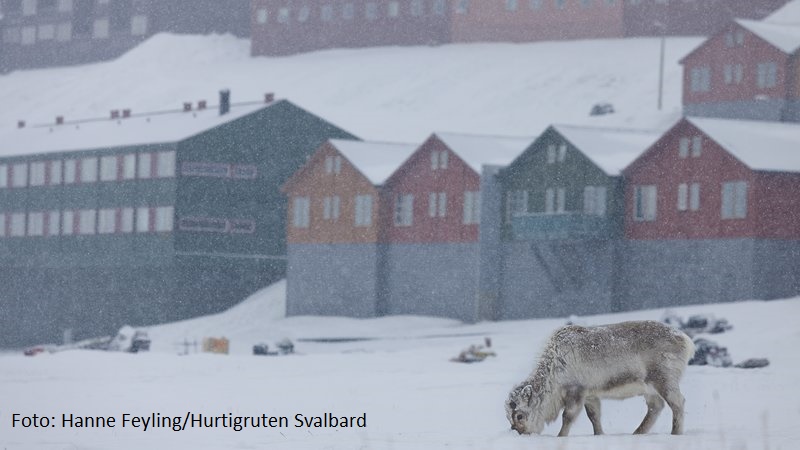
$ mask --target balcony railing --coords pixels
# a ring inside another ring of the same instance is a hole
[[[578,212],[556,213],[558,214],[532,213],[513,216],[511,220],[511,232],[514,240],[551,239],[576,239],[605,238],[611,234],[610,220],[605,216],[589,215]]]

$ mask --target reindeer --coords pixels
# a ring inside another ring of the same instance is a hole
[[[694,353],[694,344],[687,335],[664,324],[653,321],[635,321],[596,327],[566,326],[555,331],[546,344],[537,366],[528,378],[512,390],[506,402],[506,413],[512,429],[521,434],[541,433],[545,424],[554,421],[563,409],[562,425],[558,436],[567,436],[576,417],[584,406],[596,435],[603,434],[600,418],[600,398],[623,399],[639,395],[644,395],[648,409],[646,415],[634,434],[646,434],[651,428],[664,406],[665,400],[672,410],[672,434],[681,434],[683,430],[684,399],[679,388],[679,383],[687,363]]]

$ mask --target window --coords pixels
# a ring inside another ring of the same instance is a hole
[[[411,226],[413,222],[413,194],[402,194],[395,197],[394,220],[394,224],[397,226]]]
[[[118,160],[117,156],[103,156],[100,160],[100,181],[112,181],[117,179],[118,173]]]
[[[83,235],[96,234],[96,225],[97,211],[93,209],[86,210],[79,210],[79,220],[78,233]]]
[[[528,192],[524,190],[514,190],[508,192],[507,203],[507,220],[518,215],[527,214],[528,210]]]
[[[19,43],[20,39],[21,39],[20,32],[19,28],[13,27],[9,27],[3,30],[3,41],[7,43]]]
[[[558,150],[558,162],[564,162],[566,157],[567,151],[567,145],[563,143],[559,145]]]
[[[134,224],[134,209],[129,207],[125,208],[122,208],[120,216],[120,223],[119,228],[122,233],[129,233],[133,232]]]
[[[479,191],[465,191],[464,195],[463,216],[463,224],[478,224],[480,220],[481,199]]]
[[[759,63],[757,67],[757,87],[762,89],[775,87],[777,84],[777,65],[773,62],[769,62],[767,63]]]
[[[39,26],[38,31],[38,40],[40,41],[53,40],[55,37],[55,25],[51,24],[44,24]]]
[[[366,19],[370,20],[374,20],[377,19],[378,12],[377,9],[377,5],[374,3],[367,3],[365,6],[365,15]]]
[[[188,231],[218,232],[223,233],[228,231],[228,221],[225,219],[202,217],[186,217],[180,219],[178,226],[181,230]]]
[[[654,221],[656,217],[657,186],[653,185],[634,186],[634,220],[639,221]]]
[[[565,6],[566,1],[564,0],[555,0],[555,5],[557,9],[563,9]]]
[[[259,24],[266,24],[268,20],[268,10],[264,8],[261,8],[256,10],[256,22]]]
[[[341,156],[338,155],[332,156],[326,156],[325,163],[325,171],[329,174],[334,173],[339,174],[341,171]]]
[[[446,1],[444,0],[434,0],[433,5],[433,11],[435,15],[443,16],[446,12]]]
[[[310,16],[310,10],[309,6],[305,5],[299,9],[298,14],[298,21],[302,23],[306,22]],[[253,226],[254,228],[254,224],[253,222]]]
[[[397,1],[390,1],[388,5],[388,17],[393,18],[398,17],[399,15],[399,2]]]
[[[64,184],[70,184],[75,183],[77,179],[76,175],[77,171],[77,161],[73,159],[69,159],[64,161]]]
[[[725,84],[741,84],[743,77],[743,66],[740,64],[736,64],[732,65],[725,65],[723,71],[724,69],[724,80]]]
[[[146,179],[151,177],[152,171],[152,155],[149,153],[140,153],[138,156],[138,178],[142,179]]]
[[[554,213],[555,207],[555,192],[553,188],[547,188],[545,192],[545,213],[550,214]]]
[[[469,0],[457,0],[455,12],[458,14],[467,14],[469,10]]]
[[[6,235],[6,214],[4,213],[0,213],[0,237],[5,237]]]
[[[690,196],[689,207],[691,211],[698,211],[700,208],[700,183],[692,183],[690,186]]]
[[[534,10],[536,10],[541,9],[543,0],[529,0],[529,9]]]
[[[8,166],[6,165],[0,165],[0,189],[9,187],[8,186]],[[0,226],[2,226],[1,223]]]
[[[340,213],[340,196],[331,196],[323,198],[323,220],[331,220],[335,221],[338,220]]]
[[[438,217],[445,217],[446,213],[446,209],[447,199],[445,192],[441,192],[437,193],[429,193],[429,217],[433,218]]]
[[[61,222],[60,224],[61,214],[59,210],[55,210],[48,213],[47,234],[49,236],[57,236],[60,234]]]
[[[122,179],[126,180],[130,180],[135,178],[136,172],[136,154],[127,154],[122,157]]]
[[[73,8],[73,0],[58,0],[58,10],[61,12],[71,12]]]
[[[423,1],[421,0],[411,0],[410,9],[411,11],[411,15],[414,16],[418,17],[423,15],[424,14],[424,10]]]
[[[62,235],[71,235],[74,233],[75,225],[75,216],[74,211],[68,210],[70,211],[63,211],[62,219]]]
[[[131,19],[131,34],[134,36],[141,36],[147,34],[148,22],[148,17],[144,15],[134,15]]]
[[[47,176],[48,184],[53,185],[58,185],[62,183],[62,160],[50,160],[47,165],[48,174]]]
[[[44,236],[44,213],[40,212],[32,212],[28,214],[27,233],[28,236]]]
[[[293,226],[296,228],[308,228],[310,220],[310,197],[295,197],[293,207]]]
[[[26,227],[25,218],[26,218],[24,213],[14,213],[10,215],[10,236],[15,237],[21,237],[25,235]]]
[[[231,176],[231,167],[229,164],[219,163],[187,162],[183,162],[181,168],[181,174],[185,176],[195,176],[218,177],[223,178]]]
[[[505,0],[505,7],[507,11],[516,11],[518,7],[518,0]]]
[[[150,232],[150,208],[146,207],[138,207],[136,210],[136,232],[141,233]]]
[[[590,7],[591,5],[591,0],[581,0],[581,2],[580,2],[582,7]]]
[[[30,178],[29,182],[30,186],[40,186],[45,184],[46,179],[45,175],[46,171],[46,166],[45,162],[34,162],[30,164]]]
[[[157,207],[155,210],[155,232],[170,232],[173,230],[174,212],[174,208],[171,206],[166,206],[162,207]]]
[[[735,219],[746,218],[747,214],[747,182],[743,181],[737,181],[735,182],[726,182],[722,184],[722,198],[721,215],[722,219]]]
[[[357,195],[355,198],[355,226],[370,226],[372,222],[372,195]]]
[[[37,0],[22,0],[22,12],[24,16],[28,16],[35,15],[36,13]]]
[[[255,232],[255,221],[251,220],[243,219],[236,220],[231,220],[227,221],[228,225],[228,229],[230,233],[237,233],[241,234],[244,233],[251,234]]]
[[[157,173],[157,176],[162,178],[167,177],[175,177],[176,158],[176,154],[173,150],[168,152],[162,152],[157,154],[157,165],[156,169]]]
[[[346,20],[352,20],[354,17],[354,4],[352,3],[346,3],[343,5],[342,14],[342,18]]]
[[[232,177],[236,179],[255,179],[257,176],[257,167],[254,165],[234,165],[232,168]]]
[[[710,91],[710,84],[711,72],[709,67],[696,67],[690,69],[690,88],[691,92],[706,92]]]
[[[678,189],[677,194],[678,192],[677,207],[678,211],[684,211],[688,210],[688,184],[684,183],[678,184]]]
[[[95,157],[88,158],[81,159],[80,178],[80,182],[85,183],[96,182],[98,177],[98,159]]]
[[[606,200],[607,190],[605,186],[586,186],[584,189],[584,214],[600,216],[604,216],[606,212]]]
[[[686,137],[682,137],[679,141],[679,158],[687,158],[688,156],[690,144],[690,139]]]
[[[556,213],[565,213],[565,206],[566,196],[564,188],[558,188],[556,192]]]
[[[94,21],[93,28],[93,32],[92,36],[96,39],[103,39],[108,38],[109,34],[109,20],[104,18],[105,19],[98,19]]]
[[[72,36],[72,24],[68,22],[66,23],[62,23],[57,25],[56,30],[56,41],[63,42],[70,41]]]
[[[691,156],[693,157],[697,157],[701,156],[702,148],[702,137],[700,136],[694,136],[692,139],[692,151]]]
[[[279,23],[285,24],[289,22],[290,18],[290,12],[288,8],[284,7],[278,9],[277,20],[278,24]]]
[[[333,6],[331,5],[323,5],[321,9],[321,17],[322,21],[326,22],[330,22],[332,20],[333,16]]]
[[[36,43],[36,39],[37,29],[35,26],[27,26],[21,28],[21,39],[20,41],[22,45],[32,45]]]
[[[117,213],[116,209],[100,209],[98,213],[98,226],[97,232],[100,234],[108,234],[116,232],[116,221]]]
[[[547,148],[547,163],[550,164],[554,164],[556,161],[557,156],[557,152],[556,145],[552,144],[550,144]]]
[[[21,187],[27,187],[28,183],[28,168],[27,163],[21,163],[12,165],[12,187],[18,188]]]
[[[449,155],[447,151],[431,151],[431,166],[432,170],[447,169],[448,163]]]

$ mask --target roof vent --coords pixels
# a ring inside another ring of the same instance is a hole
[[[120,114],[119,111],[120,110],[111,110],[110,113],[110,118],[113,119],[118,119]]]
[[[23,120],[18,120],[17,124],[17,128],[21,129],[26,127],[26,122]]]
[[[199,100],[197,104],[197,109],[200,110],[204,110],[207,108],[207,104],[206,100]]]
[[[131,116],[131,109],[123,109],[122,112],[122,117],[125,118],[130,118]]]
[[[184,102],[183,105],[183,110],[184,112],[188,112],[192,110],[192,103],[190,102]]]
[[[274,93],[270,92],[264,95],[264,99],[265,103],[270,103],[274,102],[275,98],[275,97]]]
[[[62,116],[56,116],[56,120],[55,121],[56,125],[63,125],[64,123],[64,117]]]
[[[220,115],[226,115],[230,110],[230,90],[220,90],[220,96],[219,111]]]

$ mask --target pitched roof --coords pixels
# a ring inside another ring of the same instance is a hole
[[[334,139],[329,141],[344,157],[375,185],[381,185],[411,156],[419,146],[415,144],[381,142],[359,141]]]
[[[91,120],[54,125],[29,126],[21,129],[16,128],[0,129],[0,157],[21,156],[66,151],[101,149],[139,145],[178,142],[220,125],[272,106],[277,103],[252,102],[248,103],[232,104],[229,113],[220,116],[218,108],[211,107],[207,109],[188,112],[173,111],[158,113],[136,115],[131,118]]]
[[[648,130],[620,129],[565,125],[553,125],[554,129],[572,144],[608,175],[613,176],[619,175],[621,171],[637,158],[659,138],[660,134],[654,131]]]
[[[437,133],[433,134],[440,139],[445,145],[453,151],[473,169],[480,175],[483,165],[500,165],[504,166],[510,163],[534,141],[536,137],[510,137],[466,134],[456,133]]]
[[[774,23],[737,19],[736,23],[787,54],[792,54],[800,48],[800,24],[792,24]]]
[[[745,165],[754,170],[793,172],[800,172],[800,124],[776,122],[715,119],[691,117],[686,119],[704,133],[719,144]]]
[[[764,19],[765,22],[776,23],[789,23],[800,24],[800,0],[792,0],[784,5],[784,6],[775,11]]]

